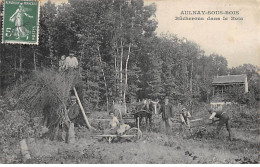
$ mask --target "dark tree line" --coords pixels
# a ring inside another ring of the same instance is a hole
[[[212,95],[211,83],[214,76],[218,75],[235,74],[247,74],[249,82],[249,96],[252,104],[259,100],[259,68],[250,64],[245,64],[241,66],[233,68],[228,68],[228,62],[224,57],[215,53],[208,56],[201,50],[199,45],[187,39],[179,39],[174,35],[168,34],[164,34],[157,36],[155,32],[158,23],[155,16],[156,10],[156,4],[145,6],[143,0],[69,0],[69,3],[64,3],[57,6],[50,1],[41,6],[39,45],[37,46],[1,44],[1,63],[0,67],[1,87],[1,92],[11,85],[18,84],[26,79],[27,74],[29,74],[33,71],[45,68],[57,68],[58,62],[62,54],[67,56],[70,50],[77,51],[77,57],[80,63],[80,70],[84,86],[85,95],[84,99],[90,108],[98,108],[116,100],[121,100],[124,102],[134,101],[145,98],[160,99],[166,95],[177,102],[187,103],[203,101],[201,102],[208,102]]]

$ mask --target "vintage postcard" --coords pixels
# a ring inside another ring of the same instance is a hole
[[[3,22],[2,43],[24,44],[38,44],[39,26],[39,16],[40,2],[37,0],[24,1],[20,0],[5,0],[3,5]]]
[[[20,0],[5,0],[0,3],[1,16],[0,69],[0,163],[5,164],[150,164],[255,164],[259,164],[260,78],[260,0],[81,0]]]

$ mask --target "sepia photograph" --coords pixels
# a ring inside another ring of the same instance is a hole
[[[260,0],[85,0],[0,0],[0,164],[119,164],[229,164],[259,164],[260,160],[259,132],[260,114]]]

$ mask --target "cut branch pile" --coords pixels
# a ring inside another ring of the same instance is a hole
[[[66,112],[71,93],[72,88],[80,81],[78,73],[75,71],[69,71],[64,73],[60,73],[56,71],[49,69],[45,69],[41,71],[35,71],[28,79],[12,92],[12,97],[17,99],[16,107],[21,108],[25,108],[29,112],[32,117],[35,116],[43,115],[44,119],[44,122],[46,122],[47,126],[50,130],[53,138],[59,125],[63,126],[65,125],[68,127],[69,120]]]

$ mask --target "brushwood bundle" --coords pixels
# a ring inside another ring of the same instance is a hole
[[[67,119],[66,112],[67,108],[73,87],[80,82],[80,77],[76,71],[60,72],[50,69],[45,69],[40,71],[36,71],[23,83],[12,92],[11,95],[13,98],[17,99],[16,108],[24,108],[28,112],[29,112],[31,116],[36,116],[43,115],[47,123],[47,127],[53,129],[59,125],[63,125],[64,123],[68,122],[68,117]]]

